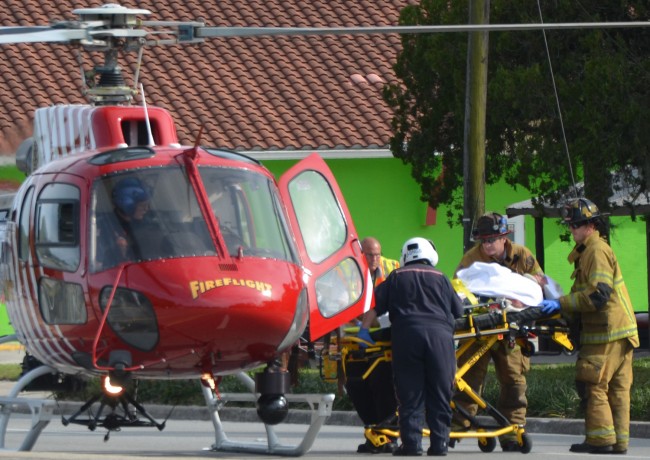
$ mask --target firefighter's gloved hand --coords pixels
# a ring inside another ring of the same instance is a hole
[[[554,313],[560,310],[560,302],[557,300],[543,300],[540,304],[539,306],[541,307],[543,313],[549,315]]]
[[[360,328],[357,334],[358,338],[373,345],[375,344],[375,341],[371,338],[370,333],[368,328]],[[360,342],[360,347],[365,348],[369,345],[366,343]]]

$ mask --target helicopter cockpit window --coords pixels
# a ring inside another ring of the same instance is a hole
[[[80,192],[78,188],[69,184],[53,183],[45,186],[38,197],[36,205],[35,242],[36,253],[40,263],[44,266],[67,271],[75,271],[79,265],[80,259],[79,232],[79,206]]]
[[[92,195],[89,255],[91,271],[96,272],[132,261],[145,261],[168,258],[217,255],[194,192],[183,170],[178,167],[162,167],[128,171],[101,177],[94,182]]]
[[[200,174],[221,233],[231,256],[246,256],[275,258],[297,262],[296,251],[289,236],[288,229],[274,184],[267,176],[247,170],[221,167],[200,167]]]
[[[308,255],[312,262],[319,263],[323,261],[340,249],[346,241],[347,233],[347,226],[337,200],[327,181],[319,172],[309,170],[296,176],[289,185],[289,191],[300,229]]]

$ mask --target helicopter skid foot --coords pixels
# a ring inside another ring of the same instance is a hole
[[[202,389],[215,429],[215,442],[209,450],[223,452],[229,452],[267,454],[285,456],[300,456],[305,454],[310,450],[317,435],[332,411],[332,406],[335,396],[331,394],[291,394],[285,395],[289,403],[299,402],[308,404],[311,410],[311,422],[300,443],[295,445],[282,444],[274,430],[274,426],[265,424],[267,442],[237,441],[228,439],[222,424],[219,413],[225,402],[229,401],[248,402],[256,403],[258,395],[252,393],[222,394],[218,400],[210,389],[203,387]]]

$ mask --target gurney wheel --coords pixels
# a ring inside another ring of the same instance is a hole
[[[525,454],[531,452],[533,444],[532,440],[528,434],[522,434],[522,439],[521,452]]]
[[[489,438],[478,438],[478,445],[479,449],[483,452],[489,453],[494,451],[496,447],[496,440],[493,436]]]
[[[561,352],[563,354],[566,356],[573,356],[576,352],[577,351],[576,348],[573,348],[572,350],[562,347]]]

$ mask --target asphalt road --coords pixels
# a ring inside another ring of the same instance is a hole
[[[214,441],[211,422],[170,420],[165,430],[161,432],[148,428],[132,429],[112,434],[110,440],[104,442],[104,433],[99,430],[92,432],[83,427],[68,426],[64,427],[59,423],[54,422],[44,431],[32,452],[0,452],[0,458],[31,459],[59,459],[72,460],[93,458],[98,459],[166,459],[171,458],[194,459],[217,458],[221,459],[263,457],[263,455],[215,452],[202,449],[209,448]],[[547,460],[549,456],[569,457],[573,460],[594,458],[587,454],[575,454],[568,451],[570,444],[583,441],[581,436],[529,433],[533,447],[529,454],[511,453],[504,454],[498,446],[492,453],[481,452],[475,439],[465,439],[450,451],[448,458],[468,460],[481,458],[502,460],[504,456],[526,455],[526,460]],[[386,458],[388,455],[356,454],[356,447],[363,439],[362,429],[358,427],[340,426],[324,426],[308,454],[304,458],[318,460],[373,458]],[[264,432],[259,424],[234,422],[224,424],[230,439],[252,441],[264,439]],[[650,459],[650,439],[633,438],[626,459]],[[277,434],[282,442],[297,443],[306,428],[293,424],[285,424],[277,426]],[[21,433],[20,420],[15,420],[15,426],[10,425],[7,435],[7,447]],[[425,450],[429,444],[424,441]]]

